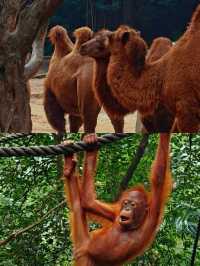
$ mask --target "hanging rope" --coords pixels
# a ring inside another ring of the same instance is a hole
[[[191,262],[191,266],[195,266],[195,260],[197,251],[198,243],[198,242],[200,238],[200,219],[199,217],[199,222],[197,228],[197,232],[195,240],[193,249]]]
[[[109,144],[129,136],[129,134],[108,134],[98,138],[98,141],[96,145],[86,144],[86,143],[82,141],[65,145],[65,144],[54,145],[46,146],[24,147],[10,147],[8,148],[4,147],[0,147],[0,157],[10,157],[14,156],[18,157],[25,156],[49,156],[54,155],[52,156],[64,154],[66,155],[92,149],[95,148],[99,148],[103,145]],[[1,138],[0,141],[1,143]]]

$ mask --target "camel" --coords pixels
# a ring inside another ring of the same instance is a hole
[[[71,52],[66,55],[57,57],[57,54],[60,50],[61,45],[60,44],[61,38],[57,38],[55,44],[55,50],[51,60],[49,69],[45,84],[45,100],[44,105],[47,117],[50,124],[57,132],[61,133],[65,132],[65,114],[69,114],[69,118],[70,132],[78,132],[83,123],[84,127],[84,131],[87,133],[95,132],[97,122],[97,118],[100,111],[101,107],[95,97],[92,88],[93,66],[94,60],[88,57],[80,55],[79,50],[81,45],[92,37],[93,33],[91,29],[87,27],[82,27],[74,31],[74,34],[76,41]],[[111,118],[111,122],[116,132],[123,132],[123,122],[115,118]],[[67,42],[69,45],[71,48],[71,43]]]
[[[200,6],[199,4],[194,14],[191,23],[184,34],[168,52],[160,59],[152,63],[148,63],[145,59],[147,52],[147,44],[135,30],[127,27],[120,27],[110,36],[109,43],[111,53],[110,62],[108,67],[107,78],[113,94],[123,106],[133,112],[137,110],[143,115],[151,115],[160,104],[164,104],[169,111],[174,115],[175,119],[172,131],[187,132],[198,132],[200,129],[200,39]]]
[[[92,39],[82,45],[80,49],[80,53],[84,56],[88,56],[94,59],[94,72],[93,87],[95,95],[100,105],[102,105],[108,115],[113,117],[120,118],[124,120],[124,116],[129,113],[129,110],[125,108],[118,102],[116,98],[114,98],[108,85],[106,79],[107,69],[110,57],[110,53],[109,49],[107,45],[108,39],[110,32],[109,30],[103,29],[96,33]]]
[[[110,57],[109,42],[109,37],[112,33],[111,31],[104,29],[96,33],[92,39],[82,45],[80,51],[81,55],[86,55],[91,57],[95,59],[95,64],[93,88],[95,92],[95,95],[99,102],[110,116],[119,117],[123,117],[130,112],[127,108],[123,107],[117,99],[112,93],[110,88],[107,82],[107,70],[109,62]],[[159,105],[153,115],[145,115],[141,117],[142,122],[144,126],[146,131],[151,132],[164,132],[169,131],[172,126],[174,118],[166,109],[163,105]],[[163,56],[172,46],[172,42],[167,38],[161,37],[154,40],[147,56],[147,60],[150,61],[156,60]]]

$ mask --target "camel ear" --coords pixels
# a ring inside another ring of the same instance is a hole
[[[123,45],[127,45],[126,44],[129,40],[130,36],[130,32],[129,31],[125,31],[125,33],[124,31],[121,37],[121,41]]]

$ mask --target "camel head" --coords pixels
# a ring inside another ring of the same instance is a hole
[[[82,45],[80,49],[80,53],[83,55],[86,55],[96,59],[101,58],[108,58],[110,55],[109,42],[109,38],[112,34],[112,32],[108,30],[104,29],[96,33],[92,39]]]
[[[140,33],[133,29],[127,26],[120,26],[110,37],[110,47],[111,55],[117,55],[122,56],[126,59],[127,63],[131,64],[134,68],[136,71],[140,72],[143,68],[145,64],[145,60],[147,52],[147,45],[145,41],[141,38]]]
[[[61,26],[57,25],[58,26],[54,26],[49,32],[49,35],[48,36],[52,44],[54,45],[58,42],[62,42],[66,39],[66,35],[68,38],[68,34],[66,29]]]
[[[66,29],[61,26],[58,25],[52,28],[51,29],[48,35],[49,38],[52,44],[58,48],[58,50],[63,51],[65,55],[66,54],[70,53],[72,51],[73,47],[74,44],[73,44],[68,35],[68,33]]]
[[[76,29],[73,34],[76,39],[76,44],[77,48],[80,48],[81,45],[86,42],[90,40],[93,36],[93,31],[88,27],[81,27],[77,29]]]

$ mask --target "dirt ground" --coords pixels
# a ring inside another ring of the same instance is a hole
[[[54,131],[49,124],[46,118],[45,113],[43,109],[43,79],[38,79],[36,78],[31,80],[31,108],[32,112],[33,132],[36,133],[50,133],[54,132]],[[107,133],[111,132],[112,134],[113,130],[113,129],[110,121],[105,112],[102,110],[100,114],[99,114],[96,132],[103,133],[107,132]],[[125,119],[125,132],[129,132],[131,133],[135,132],[136,119],[136,115],[128,115]],[[66,128],[69,132],[69,128],[67,123]],[[82,128],[81,131],[83,130]]]

